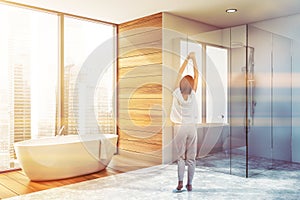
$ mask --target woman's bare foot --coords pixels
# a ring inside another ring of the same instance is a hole
[[[187,184],[186,187],[188,191],[192,191],[192,185],[191,184]]]
[[[183,187],[183,181],[178,181],[178,183],[177,190],[181,190]]]

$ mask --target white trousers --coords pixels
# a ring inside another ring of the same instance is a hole
[[[178,181],[183,181],[185,169],[185,164],[187,164],[188,168],[188,179],[187,183],[191,185],[194,175],[196,164],[195,157],[196,159],[197,147],[197,130],[195,125],[191,124],[181,124],[179,125],[175,125],[174,127],[175,137],[174,139],[176,155],[177,155],[178,175]]]

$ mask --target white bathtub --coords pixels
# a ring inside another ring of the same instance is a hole
[[[225,151],[229,149],[229,124],[225,123],[203,123],[201,124],[197,124],[197,153],[196,157],[197,159],[205,157],[209,155],[210,154],[221,151]],[[173,161],[176,161],[177,157],[175,147],[176,144],[173,141]],[[175,136],[175,132],[176,126],[174,126],[173,129],[173,139]]]
[[[197,146],[197,158],[201,158],[206,156],[211,153],[228,150],[229,148],[229,124],[223,123],[207,123],[203,124],[198,124],[197,127],[197,141],[198,139]]]
[[[116,151],[117,137],[119,136],[112,134],[89,134],[85,135],[72,135],[60,136],[37,139],[33,139],[15,143],[14,145],[17,158],[25,174],[33,181],[38,181],[62,179],[96,172],[104,169],[112,159],[112,157]]]

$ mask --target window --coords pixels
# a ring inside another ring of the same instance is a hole
[[[108,46],[104,54],[97,58],[100,62],[105,58],[110,60],[110,63],[100,67],[104,69],[102,74],[98,78],[94,88],[92,109],[95,115],[96,122],[100,128],[100,132],[107,133],[115,133],[115,92],[115,65],[114,61],[115,51],[115,26],[94,21],[90,21],[69,17],[65,15],[60,15],[64,25],[60,31],[59,26],[59,17],[57,13],[43,12],[26,8],[0,4],[0,103],[0,172],[19,167],[15,161],[14,143],[33,138],[52,136],[56,134],[58,126],[65,125],[65,134],[77,134],[78,119],[80,108],[75,88],[78,76],[92,52],[104,43]],[[65,64],[62,70],[59,66],[60,59]],[[64,48],[59,47],[60,41],[64,41]],[[61,33],[65,33],[63,38],[58,37]]]
[[[228,50],[225,48],[207,45],[206,48],[206,123],[227,123],[227,98],[228,98],[227,94],[228,62]]]
[[[197,90],[198,109],[200,117],[199,119],[199,123],[227,123],[227,110],[228,94],[227,96],[228,80],[228,49],[221,47],[209,45],[204,43],[199,43],[195,41],[180,40],[180,45],[181,65],[189,52],[195,52],[198,68],[199,74],[199,78]],[[184,72],[183,76],[188,74],[193,76],[192,63],[189,63],[185,71]]]
[[[0,36],[0,88],[1,98],[0,121],[0,171],[14,167],[14,154],[13,143],[24,140],[37,137],[54,135],[55,131],[56,109],[56,95],[58,71],[58,34],[57,15],[49,14],[39,12],[0,4],[0,25],[1,29]]]
[[[115,133],[114,118],[115,114],[114,103],[114,99],[115,95],[114,90],[115,63],[113,62],[115,54],[114,49],[115,44],[113,38],[115,30],[114,26],[69,17],[65,17],[64,21],[65,31],[65,42],[64,46],[65,50],[64,85],[64,115],[66,130],[70,134],[77,134],[79,129],[85,133],[95,132],[108,133]],[[96,82],[92,80],[96,72],[98,73]],[[78,87],[84,87],[83,91]],[[95,60],[95,56],[100,53]],[[86,65],[87,62],[91,64]]]

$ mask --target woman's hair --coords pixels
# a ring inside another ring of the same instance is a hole
[[[180,82],[180,90],[182,94],[189,94],[187,95],[191,94],[191,92],[193,88],[194,84],[194,80],[192,76],[188,75],[187,75],[183,77]]]

